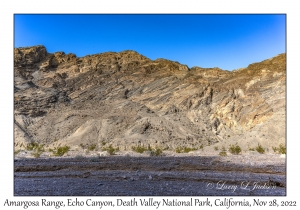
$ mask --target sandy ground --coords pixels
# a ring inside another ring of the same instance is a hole
[[[236,196],[241,195],[245,196],[250,195],[256,196],[261,195],[266,196],[275,195],[282,196],[286,195],[286,159],[280,155],[272,154],[254,154],[231,155],[224,157],[198,151],[188,153],[167,153],[166,151],[164,156],[152,157],[132,152],[121,152],[116,155],[110,156],[99,156],[92,152],[83,156],[79,156],[74,153],[69,153],[69,156],[58,158],[50,157],[46,152],[39,158],[33,158],[26,153],[22,152],[15,156],[14,169],[14,196],[21,196],[136,196],[204,196],[225,195]]]

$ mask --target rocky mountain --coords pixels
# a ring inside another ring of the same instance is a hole
[[[14,116],[15,148],[24,148],[29,142],[37,142],[45,145],[50,148],[59,145],[68,145],[75,149],[83,145],[95,145],[100,149],[105,145],[111,145],[122,150],[130,150],[132,146],[140,146],[174,150],[178,147],[185,147],[199,148],[201,144],[205,147],[218,145],[222,146],[237,143],[245,150],[260,143],[264,148],[271,148],[285,142],[286,122],[286,54],[281,54],[269,59],[232,72],[216,68],[189,67],[176,62],[164,59],[152,60],[134,51],[112,52],[90,55],[80,58],[73,54],[66,54],[62,52],[48,53],[44,46],[14,48]]]

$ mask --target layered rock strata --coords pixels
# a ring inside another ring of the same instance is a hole
[[[134,146],[141,146],[173,150],[179,147],[194,147],[216,145],[225,146],[236,142],[244,148],[255,146],[259,143],[268,149],[285,142],[286,120],[286,54],[281,54],[262,62],[250,64],[247,68],[236,70],[231,72],[217,68],[188,67],[179,63],[164,59],[152,60],[134,51],[112,52],[90,55],[80,58],[73,54],[66,54],[62,52],[48,53],[44,45],[25,48],[14,48],[14,114],[15,118],[14,135],[15,148],[24,148],[29,142],[37,142],[50,147],[55,147],[59,145],[68,145],[75,148],[81,145],[95,145],[100,148],[104,145],[111,145],[127,151]]]

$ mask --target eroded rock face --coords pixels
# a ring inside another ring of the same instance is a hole
[[[50,146],[54,146],[66,144],[72,147],[95,144],[99,146],[111,144],[124,150],[128,150],[137,145],[174,149],[181,146],[196,147],[216,144],[227,145],[233,142],[237,142],[245,148],[252,147],[258,143],[270,148],[285,142],[285,116],[286,54],[281,54],[275,57],[232,72],[222,70],[218,68],[206,68],[194,67],[190,69],[185,65],[164,59],[151,60],[133,51],[124,51],[119,53],[109,52],[78,58],[73,54],[66,54],[62,52],[51,54],[42,46],[25,48],[15,48],[14,53],[14,64],[15,143],[15,147],[24,147],[29,141],[36,141]]]

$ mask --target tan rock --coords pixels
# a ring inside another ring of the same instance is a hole
[[[190,69],[185,65],[164,59],[158,59],[153,61],[134,51],[112,52],[104,53],[77,58],[74,54],[66,54],[62,52],[51,54],[42,46],[25,48],[15,48],[14,53],[14,81],[15,91],[14,96],[15,120],[15,145],[19,147],[33,141],[48,145],[70,145],[71,147],[96,144],[98,149],[110,145],[121,150],[131,150],[132,146],[139,146],[174,150],[178,147],[198,148],[202,145],[206,146],[216,144],[221,141],[224,146],[237,142],[245,151],[251,141],[251,148],[259,143],[269,149],[285,142],[285,118],[286,54],[281,54],[273,58],[257,63],[251,64],[247,67],[231,72],[215,68],[206,68],[194,67]]]

